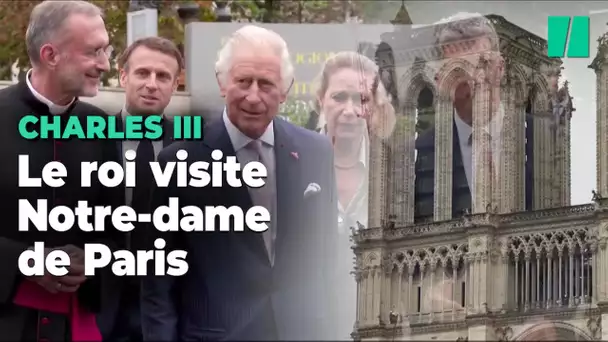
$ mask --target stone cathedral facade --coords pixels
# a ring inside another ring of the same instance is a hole
[[[501,142],[503,157],[499,165],[501,177],[491,180],[485,164],[477,165],[473,208],[455,218],[452,209],[452,104],[450,98],[460,76],[467,75],[474,80],[473,132],[479,128],[479,117],[488,116],[488,86],[484,82],[484,63],[472,64],[465,60],[443,61],[432,40],[438,25],[417,28],[399,27],[384,36],[376,54],[383,80],[394,99],[398,115],[398,125],[390,141],[372,141],[369,220],[367,228],[352,232],[356,255],[355,276],[358,285],[357,314],[353,335],[356,340],[430,340],[473,341],[608,340],[608,126],[608,35],[601,39],[597,56],[590,67],[597,73],[597,118],[598,188],[590,205],[570,206],[570,120],[574,111],[567,83],[560,88],[557,83],[562,61],[546,58],[547,42],[499,16],[489,15],[500,40],[500,51],[506,62],[501,88],[505,130]],[[431,125],[436,131],[435,160],[433,214],[430,220],[417,221],[414,188],[416,149],[414,136]],[[473,140],[473,150],[488,149],[488,141]]]

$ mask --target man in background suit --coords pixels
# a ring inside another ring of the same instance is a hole
[[[158,158],[161,165],[176,160],[176,151],[183,150],[188,152],[187,162],[212,161],[211,154],[213,150],[222,150],[224,158],[235,155],[241,165],[253,161],[261,161],[269,171],[266,184],[260,189],[223,187],[187,188],[175,186],[175,179],[168,188],[157,188],[153,197],[154,206],[166,204],[169,197],[177,197],[181,206],[240,206],[245,212],[254,205],[265,206],[270,212],[269,230],[257,234],[246,227],[244,232],[181,232],[158,235],[167,241],[166,251],[177,249],[188,251],[189,272],[181,278],[147,276],[142,283],[142,323],[145,341],[257,340],[322,339],[330,332],[322,326],[331,323],[327,297],[329,273],[334,259],[331,254],[337,230],[337,205],[334,187],[332,146],[326,137],[299,127],[277,117],[279,106],[285,100],[293,80],[293,69],[286,43],[277,33],[255,26],[245,26],[234,33],[219,54],[216,70],[221,93],[226,102],[226,108],[220,120],[207,124],[203,141],[178,142],[163,150]]]
[[[492,103],[500,105],[500,79],[502,75],[503,60],[500,55],[498,37],[491,22],[485,17],[478,15],[473,15],[463,18],[452,18],[439,33],[437,43],[442,47],[443,57],[447,64],[450,59],[459,58],[467,60],[475,66],[479,63],[480,56],[484,55],[490,58],[490,70],[495,74],[489,75],[494,81],[490,87],[494,87]],[[472,79],[464,77],[453,92],[454,117],[453,122],[453,140],[452,203],[452,217],[459,217],[467,210],[471,209],[474,196],[474,174],[472,139],[473,111]],[[435,163],[435,129],[432,128],[420,135],[416,140],[417,155],[415,168],[416,172],[415,201],[415,220],[419,222],[433,219]],[[498,161],[500,149],[500,139],[502,132],[502,121],[504,114],[501,106],[497,106],[491,113],[490,123],[484,129],[490,136],[493,164],[498,165]]]
[[[139,212],[149,213],[150,198],[154,179],[148,163],[154,162],[162,149],[172,143],[173,124],[165,115],[165,111],[178,85],[178,79],[183,67],[183,58],[177,46],[169,40],[158,37],[150,37],[137,40],[126,49],[119,59],[120,83],[125,90],[125,106],[118,114],[117,129],[122,131],[125,118],[130,115],[159,115],[163,117],[163,138],[157,141],[145,140],[126,140],[119,142],[117,146],[124,166],[124,153],[129,150],[136,151],[136,188],[125,188],[125,203]],[[140,278],[125,278],[123,293],[115,298],[108,298],[116,305],[116,311],[99,318],[105,329],[105,339],[113,341],[141,341],[142,337],[139,304],[139,296]],[[144,238],[142,234],[145,227],[138,224],[128,237],[127,246],[133,251],[145,249]]]

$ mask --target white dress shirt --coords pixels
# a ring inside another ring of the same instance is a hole
[[[340,239],[338,250],[339,266],[337,270],[340,275],[336,281],[336,287],[341,289],[339,301],[339,319],[334,325],[338,335],[345,340],[353,339],[350,336],[353,330],[353,326],[356,321],[357,283],[350,273],[353,267],[352,258],[352,243],[349,238],[351,233],[350,228],[359,229],[357,221],[367,228],[368,224],[369,188],[369,151],[370,145],[367,133],[367,128],[364,129],[365,133],[359,151],[359,165],[365,169],[364,177],[351,201],[346,205],[338,201],[338,227]],[[325,125],[323,125],[320,134],[327,134]]]
[[[33,69],[29,69],[26,75],[26,83],[29,89],[37,100],[47,105],[51,114],[56,115],[62,114],[66,112],[76,99],[74,98],[68,105],[62,106],[55,104],[35,90],[30,81],[31,74]]]
[[[122,154],[123,168],[127,167],[126,166],[126,162],[124,155],[127,150],[132,150],[136,152],[139,144],[139,140],[130,140],[124,139],[122,142]],[[163,148],[163,144],[164,144],[162,140],[158,140],[156,141],[152,141],[154,152],[155,157],[155,161],[156,161],[160,152]],[[132,200],[132,196],[133,188],[125,188],[125,196],[126,204],[130,205]],[[130,115],[124,106],[120,114],[122,119],[123,129],[126,121],[126,116]]]
[[[263,233],[265,242],[268,241],[274,245],[276,238],[277,199],[276,182],[276,165],[274,149],[274,127],[272,121],[266,129],[262,136],[257,140],[261,141],[261,148],[262,158],[265,162],[268,176],[265,186],[271,187],[267,190],[275,194],[272,198],[272,208],[266,208],[270,211],[271,220],[269,224],[269,229]],[[258,156],[250,149],[246,148],[253,140],[240,131],[230,120],[224,108],[223,121],[233,147],[236,153],[237,160],[241,163],[241,168],[246,163],[253,161],[258,161]],[[271,261],[274,259],[272,255],[270,257]],[[251,199],[255,198],[252,194]]]
[[[474,200],[475,188],[475,183],[473,177],[473,156],[472,144],[468,144],[472,133],[472,127],[462,120],[454,108],[454,119],[458,135],[462,161],[465,171],[467,182],[472,196],[472,200]],[[502,120],[504,115],[503,107],[500,104],[498,113],[484,130],[491,136],[491,145],[492,157],[495,170],[497,166],[499,166],[501,151]]]

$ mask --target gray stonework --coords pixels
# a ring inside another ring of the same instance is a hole
[[[476,184],[476,207],[462,218],[452,219],[451,190],[452,106],[449,93],[455,85],[458,72],[473,75],[479,71],[465,61],[441,61],[435,47],[428,43],[436,27],[409,30],[410,38],[403,41],[403,28],[398,35],[385,34],[378,55],[378,62],[397,78],[398,123],[394,136],[371,154],[376,181],[370,190],[370,228],[353,232],[356,260],[354,268],[358,286],[357,315],[353,335],[358,340],[449,340],[453,341],[566,340],[608,340],[608,199],[608,161],[608,34],[601,42],[597,57],[591,66],[597,73],[598,192],[592,205],[570,206],[570,120],[574,110],[566,85],[559,89],[556,82],[561,66],[561,60],[546,58],[546,41],[525,31],[499,16],[489,16],[499,34],[501,55],[506,59],[506,70],[501,86],[506,116],[502,146],[506,159],[500,164],[501,178],[490,182],[482,164]],[[414,224],[414,166],[415,154],[413,140],[418,93],[427,86],[434,96],[436,140],[434,221]],[[532,210],[525,211],[525,106],[531,90],[535,93],[531,111],[534,116],[534,186]],[[475,95],[475,109],[478,116],[488,109],[483,97]],[[399,315],[396,325],[389,322],[390,313]],[[487,148],[484,141],[476,141],[473,148]],[[388,216],[398,223],[392,227],[386,224]],[[555,112],[563,119],[555,121]]]

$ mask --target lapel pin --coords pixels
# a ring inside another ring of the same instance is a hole
[[[299,160],[299,156],[297,152],[291,152],[292,157],[297,160]]]

